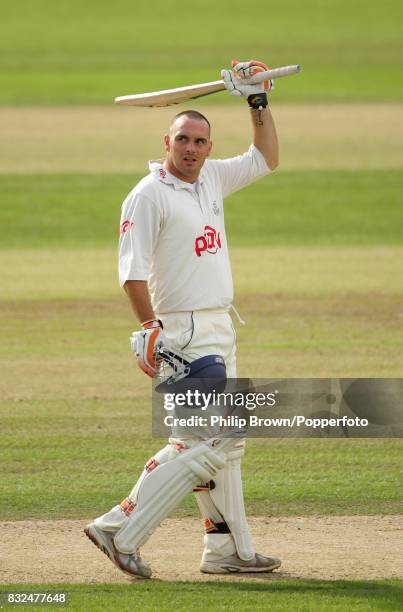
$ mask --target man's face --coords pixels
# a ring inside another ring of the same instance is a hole
[[[184,115],[176,120],[171,126],[169,134],[165,135],[164,139],[165,147],[167,153],[165,167],[171,174],[184,181],[192,183],[196,181],[198,177],[205,160],[210,153],[212,146],[209,127],[205,121],[191,118]]]

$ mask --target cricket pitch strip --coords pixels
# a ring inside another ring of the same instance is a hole
[[[241,581],[248,580],[261,581],[286,579],[347,580],[365,580],[395,578],[403,578],[403,542],[400,536],[403,528],[403,516],[397,515],[354,516],[287,517],[253,518],[249,519],[256,550],[262,553],[279,555],[283,562],[282,567],[271,574],[213,575],[200,574],[199,567],[203,534],[200,520],[192,518],[180,519],[167,519],[142,549],[142,556],[150,562],[153,569],[153,579],[167,581]],[[46,521],[1,522],[2,541],[0,583],[114,583],[131,581],[88,541],[82,530],[88,521],[76,520],[60,520]]]

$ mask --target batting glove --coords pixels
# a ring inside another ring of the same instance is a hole
[[[251,108],[263,108],[267,106],[267,92],[274,88],[272,80],[268,80],[255,84],[250,82],[251,77],[260,72],[268,70],[266,64],[258,61],[252,60],[248,62],[239,62],[233,59],[232,64],[233,70],[222,70],[221,73],[226,89],[233,95],[238,97],[242,96],[246,98]]]
[[[132,351],[136,357],[141,370],[151,377],[155,377],[159,372],[162,360],[159,357],[159,351],[164,342],[164,336],[162,332],[163,326],[161,320],[151,320],[143,323],[141,331],[135,332],[130,336],[130,342]]]

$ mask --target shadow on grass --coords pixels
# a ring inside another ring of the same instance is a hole
[[[318,596],[322,595],[335,601],[346,598],[350,601],[355,599],[371,601],[371,605],[382,604],[382,609],[403,609],[403,581],[395,580],[352,581],[342,580],[335,581],[286,579],[280,574],[269,574],[265,582],[261,582],[263,575],[259,576],[259,581],[248,581],[236,582],[233,576],[228,580],[218,582],[179,582],[159,583],[162,593],[167,588],[171,589],[175,585],[185,590],[195,590],[201,594],[205,591],[211,595],[213,590],[218,597],[230,591],[233,597],[237,592],[241,594],[248,593],[252,596],[257,594],[272,593],[287,595],[305,595]],[[151,583],[146,582],[139,585],[131,585],[146,590],[152,589]]]
[[[296,580],[282,579],[281,574],[274,574],[265,582],[245,581],[237,582],[232,575],[229,580],[202,582],[164,582],[155,580],[134,582],[129,584],[63,584],[33,585],[0,585],[0,591],[37,591],[39,587],[42,592],[65,591],[69,593],[73,610],[80,601],[87,601],[88,609],[94,609],[90,603],[103,601],[102,609],[112,609],[111,605],[121,603],[121,609],[126,609],[126,602],[140,596],[144,609],[149,609],[156,601],[160,602],[159,609],[166,610],[169,603],[177,602],[176,609],[182,609],[182,603],[188,605],[194,609],[203,609],[202,602],[216,601],[215,609],[219,609],[236,601],[244,609],[254,602],[255,609],[266,609],[269,603],[264,596],[270,596],[271,603],[277,606],[281,603],[291,610],[313,609],[322,610],[328,609],[347,610],[357,609],[386,610],[403,610],[403,581],[398,580],[350,581]]]
[[[233,583],[225,582],[214,583],[214,588],[218,591],[231,589],[242,592],[244,591],[253,592],[271,592],[287,594],[323,594],[334,599],[343,597],[365,599],[370,599],[374,604],[376,599],[380,599],[383,604],[390,603],[390,609],[397,609],[396,604],[400,601],[401,606],[400,609],[403,609],[403,581],[395,580],[352,581],[342,580],[334,581],[312,580],[283,580],[280,574],[274,574],[267,582],[247,582]],[[205,582],[203,586],[211,588],[211,583],[207,584]]]

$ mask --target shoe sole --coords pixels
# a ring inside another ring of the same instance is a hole
[[[272,566],[260,567],[244,567],[233,565],[224,566],[220,566],[214,563],[205,562],[200,568],[201,573],[216,574],[226,574],[249,573],[268,573],[280,567],[281,563],[270,565]]]
[[[92,543],[102,552],[124,573],[132,578],[139,579],[149,579],[151,576],[144,576],[140,574],[135,574],[128,572],[126,568],[120,564],[118,556],[113,555],[112,557],[107,547],[95,537],[95,535],[91,533],[90,529],[87,526],[84,530],[85,535],[89,538]]]

